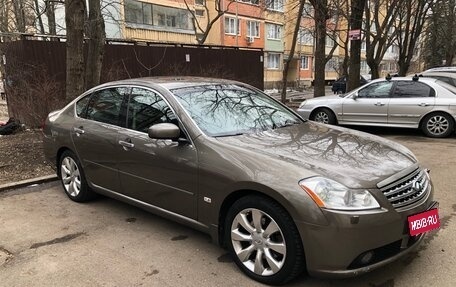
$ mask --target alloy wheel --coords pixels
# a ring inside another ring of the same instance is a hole
[[[450,125],[449,121],[443,116],[439,115],[435,115],[430,118],[427,122],[426,127],[429,132],[433,135],[438,136],[446,133]]]
[[[245,267],[256,274],[262,276],[270,276],[275,274],[281,270],[285,262],[287,249],[282,231],[277,223],[266,213],[258,209],[250,208],[243,210],[237,214],[232,223],[231,230],[231,239],[236,255]]]
[[[329,123],[329,116],[326,112],[322,111],[320,111],[315,114],[314,121],[327,124]]]
[[[61,179],[66,192],[72,197],[78,196],[81,190],[81,175],[78,167],[76,163],[73,158],[67,156],[62,160],[61,167]]]

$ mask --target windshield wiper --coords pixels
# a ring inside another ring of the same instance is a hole
[[[287,127],[300,124],[301,122],[286,120],[283,124],[279,125],[275,125],[274,124],[273,129]]]
[[[245,134],[240,132],[238,133],[232,133],[220,134],[213,136],[217,138],[220,137],[224,137],[237,136]]]

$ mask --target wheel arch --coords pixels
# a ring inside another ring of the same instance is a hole
[[[251,189],[240,189],[235,191],[234,191],[227,196],[223,201],[221,205],[219,210],[218,223],[218,244],[223,247],[226,247],[224,240],[225,224],[226,216],[230,208],[235,202],[241,198],[249,196],[257,196],[266,198],[275,202],[281,206],[285,210],[289,216],[293,219],[296,212],[287,207],[282,203],[286,200],[282,198],[277,194],[277,196],[272,196],[263,192],[257,190]]]
[[[446,114],[452,121],[454,126],[456,126],[456,121],[453,115],[447,111],[443,110],[433,110],[423,115],[420,119],[419,124],[419,128],[422,128],[423,123],[425,118],[429,116],[429,115],[441,113]]]

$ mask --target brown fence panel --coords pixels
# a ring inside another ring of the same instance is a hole
[[[261,89],[264,87],[263,76],[262,50],[247,50],[232,48],[204,46],[192,46],[125,42],[106,45],[102,73],[102,82],[131,78],[155,76],[198,76],[231,79],[247,83]],[[41,124],[48,112],[63,105],[66,77],[65,42],[54,41],[20,40],[1,44],[0,53],[5,56],[6,62],[3,68],[6,85],[9,111],[10,115],[29,125],[34,126]]]

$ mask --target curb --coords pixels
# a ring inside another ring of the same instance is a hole
[[[13,189],[24,187],[35,184],[39,184],[57,180],[58,179],[57,175],[47,175],[49,176],[44,176],[25,180],[19,181],[17,182],[0,185],[0,192],[8,190]]]

